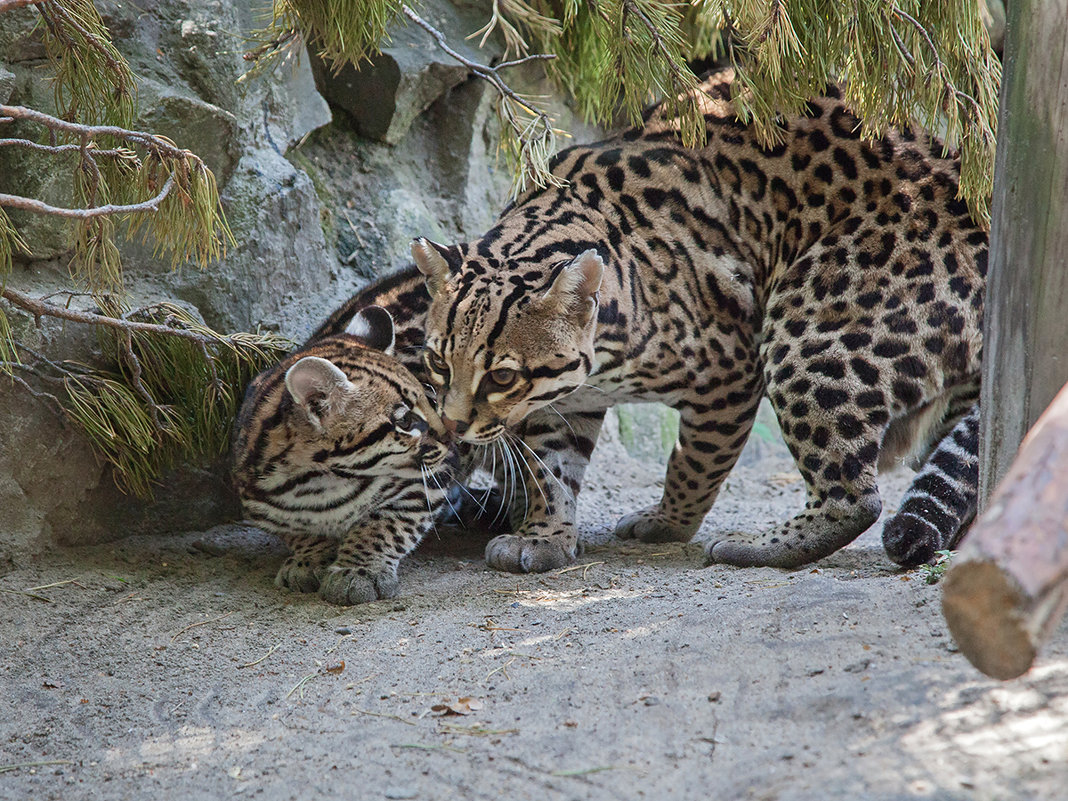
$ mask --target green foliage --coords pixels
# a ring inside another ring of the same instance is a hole
[[[10,272],[12,264],[12,250],[16,248],[25,251],[26,247],[18,233],[11,224],[7,215],[0,206],[0,289],[2,289],[7,276]],[[12,365],[18,362],[17,352],[13,346],[11,327],[3,308],[0,308],[0,373],[11,374]]]
[[[141,231],[143,241],[153,240],[156,256],[168,251],[173,268],[188,260],[203,266],[222,257],[228,245],[234,245],[235,241],[223,214],[215,176],[198,157],[184,150],[184,158],[170,158],[158,151],[152,151],[134,177],[133,183],[141,197],[159,192],[168,179],[174,179],[173,188],[165,198],[155,214],[134,216],[129,221],[130,237]]]
[[[738,107],[744,119],[751,120],[769,143],[781,138],[775,119],[777,112],[797,113],[807,98],[834,79],[844,84],[847,101],[864,121],[864,135],[873,136],[889,127],[917,123],[960,145],[962,164],[960,190],[977,219],[988,222],[1001,66],[991,51],[976,0],[957,3],[932,3],[921,0],[864,0],[851,4],[812,0],[734,0],[721,0],[720,11],[734,32],[730,56],[739,69]]]
[[[400,13],[403,3],[396,0],[274,0],[271,30],[280,31],[301,30],[305,33],[307,44],[336,69],[349,62],[358,64],[376,53],[381,42],[388,39],[388,29]]]
[[[672,4],[643,0],[603,0],[594,4],[569,0],[563,4],[561,33],[530,31],[543,51],[557,56],[548,64],[549,73],[576,101],[583,116],[592,121],[610,124],[621,110],[630,124],[639,123],[644,108],[655,99],[664,98],[680,121],[683,141],[691,147],[704,142],[703,120],[696,105],[684,97],[697,86],[697,80],[687,63],[688,58],[704,57],[715,45],[714,26],[708,24],[709,17],[696,14],[685,4]],[[552,14],[553,4],[544,0],[537,0],[542,13]]]
[[[936,558],[933,564],[920,564],[919,569],[927,584],[934,584],[940,581],[949,567],[952,560],[957,552],[950,550],[939,550],[935,552]]]
[[[978,220],[988,222],[1001,65],[991,51],[976,0],[937,4],[920,0],[859,0],[850,4],[825,0],[692,0],[676,3],[628,0],[496,0],[487,25],[473,35],[484,37],[498,30],[509,52],[554,54],[546,68],[557,83],[573,97],[580,112],[590,121],[613,125],[620,113],[634,123],[645,105],[656,98],[665,98],[680,121],[682,139],[689,145],[701,144],[705,134],[695,97],[681,97],[697,84],[688,61],[725,53],[738,72],[736,100],[741,117],[751,122],[768,145],[779,140],[778,115],[800,111],[805,101],[833,80],[844,84],[847,100],[864,120],[864,135],[875,136],[889,126],[920,124],[960,147],[962,163],[960,190]],[[276,25],[296,26],[333,65],[368,58],[405,7],[395,0],[274,0]],[[526,120],[514,105],[502,104],[506,126],[504,149],[516,166],[517,189],[528,180],[543,183],[555,133],[536,103],[530,102]]]
[[[76,284],[87,289],[104,314],[70,312],[4,288],[14,249],[32,255],[0,206],[0,287],[6,303],[39,317],[50,315],[98,325],[107,369],[49,360],[15,342],[6,305],[0,305],[0,369],[34,396],[60,403],[61,412],[81,428],[98,454],[113,465],[116,482],[122,489],[147,497],[156,478],[179,462],[213,457],[225,448],[243,388],[251,377],[292,347],[292,342],[271,334],[219,334],[205,327],[182,308],[165,304],[125,314],[121,258],[114,240],[119,227],[152,243],[157,256],[167,252],[174,267],[189,260],[203,268],[235,242],[223,215],[215,178],[200,158],[162,137],[128,128],[135,116],[136,84],[128,65],[115,48],[92,0],[46,0],[34,6],[40,15],[45,49],[55,74],[56,116],[12,106],[4,114],[45,133],[37,143],[24,132],[11,145],[47,153],[71,178],[72,208],[53,208],[28,197],[4,196],[5,205],[75,219],[71,273]],[[140,323],[158,324],[158,331],[135,330]],[[56,394],[36,392],[31,383],[46,386]]]
[[[4,209],[0,206],[0,287],[11,270],[13,251],[17,249],[24,253],[28,252],[28,248],[18,232],[11,223]]]
[[[62,117],[69,120],[80,120],[88,124],[107,123],[125,127],[131,124],[135,116],[136,86],[133,74],[128,64],[115,47],[92,0],[52,0],[38,5],[46,53],[54,69],[55,104]]]
[[[84,369],[70,372],[65,381],[70,415],[81,427],[96,451],[114,466],[115,481],[122,490],[150,498],[153,481],[178,463],[208,459],[224,452],[244,388],[254,375],[277,360],[294,345],[284,338],[268,334],[236,334],[223,337],[197,321],[182,308],[169,304],[161,304],[132,313],[127,319],[171,326],[202,335],[213,343],[202,345],[186,339],[155,334],[125,333],[106,328],[100,339],[110,360],[119,367],[113,372]]]

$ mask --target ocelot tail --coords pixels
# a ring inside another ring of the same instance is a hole
[[[488,443],[510,432],[523,438],[531,472],[543,471],[522,527],[489,543],[486,559],[499,570],[544,572],[576,557],[575,499],[607,407],[622,401],[662,401],[681,412],[680,430],[659,504],[623,517],[615,531],[620,537],[686,541],[695,535],[749,434],[761,395],[768,395],[808,491],[805,509],[767,532],[719,533],[706,546],[712,562],[793,567],[824,557],[854,540],[881,514],[877,469],[915,445],[928,452],[923,468],[883,535],[890,556],[903,563],[920,563],[954,542],[974,512],[977,477],[975,440],[987,234],[973,222],[958,195],[958,162],[937,140],[905,130],[868,142],[835,88],[809,103],[804,114],[783,121],[783,143],[764,148],[731,107],[732,71],[723,71],[700,87],[708,144],[694,151],[680,145],[677,120],[661,108],[650,111],[644,125],[597,144],[563,150],[550,167],[564,185],[528,190],[478,241],[446,247],[419,238],[411,249],[433,297],[427,319],[426,360],[443,423],[469,443]]]
[[[266,531],[279,535],[293,552],[277,573],[276,584],[301,592],[318,592],[328,602],[345,605],[395,596],[398,588],[397,568],[401,559],[415,548],[445,505],[456,462],[440,419],[426,396],[423,384],[403,364],[404,359],[418,367],[421,326],[428,299],[414,268],[384,281],[358,294],[330,317],[302,347],[252,380],[236,422],[233,452],[236,483],[247,517]],[[391,315],[380,306],[411,311],[395,332]]]

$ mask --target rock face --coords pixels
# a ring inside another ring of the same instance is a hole
[[[345,298],[373,277],[405,264],[409,240],[421,234],[449,242],[482,233],[508,198],[509,175],[505,164],[496,162],[498,131],[491,90],[438,50],[424,30],[398,25],[375,64],[334,76],[306,53],[262,79],[237,82],[245,70],[243,37],[265,24],[252,0],[149,0],[133,5],[115,0],[97,0],[98,9],[139,81],[137,128],[161,134],[202,156],[216,174],[236,246],[203,273],[188,265],[176,271],[137,241],[120,243],[127,285],[134,305],[176,298],[218,330],[276,330],[298,341]],[[0,566],[56,543],[88,543],[146,530],[175,531],[206,527],[237,515],[225,463],[184,469],[162,481],[152,504],[122,495],[79,433],[19,387],[0,380]],[[0,100],[51,112],[55,104],[31,7],[5,12],[0,33]],[[69,287],[65,228],[50,218],[11,214],[34,255],[16,265],[7,285],[36,296]],[[66,204],[70,177],[35,153],[0,147],[0,190]],[[22,342],[51,357],[91,360],[98,354],[93,331],[47,319],[39,325],[11,310],[7,312]],[[464,38],[488,20],[489,3],[435,1],[422,4],[421,11],[467,57],[484,63],[501,55],[492,39],[481,52]],[[534,72],[508,75],[518,89],[545,94],[548,85]],[[577,131],[578,142],[596,135],[558,107],[560,126]]]

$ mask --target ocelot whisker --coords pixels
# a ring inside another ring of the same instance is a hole
[[[538,477],[533,467],[529,464],[524,456],[520,453],[516,453],[512,455],[519,460],[521,466],[526,468],[532,480],[542,497],[543,501],[548,509],[549,504],[541,482]],[[542,462],[522,439],[508,432],[508,437],[510,442],[517,442],[524,447],[531,453],[538,462]],[[559,481],[550,471],[549,475],[559,482]],[[541,463],[543,467],[545,463]]]
[[[462,493],[464,493],[478,508],[482,515],[486,514],[487,510],[483,502],[479,500],[477,496],[466,486],[463,483],[457,482],[456,485]]]
[[[429,493],[429,487],[427,481],[429,471],[425,465],[420,464],[420,468],[422,476],[422,480],[424,491],[424,496],[427,502],[428,514],[429,521],[435,535],[440,538],[436,523],[436,516],[434,513],[432,504]]]
[[[560,418],[568,428],[577,443],[578,436],[573,427],[566,417],[556,409],[554,405],[550,403],[545,406]]]
[[[492,520],[493,523],[500,519],[501,512],[506,501],[506,494],[508,487],[507,477],[503,470],[503,459],[502,462],[502,472],[499,477],[497,473],[497,443],[495,441],[483,446],[483,467],[485,462],[486,454],[488,451],[492,457],[490,472],[494,482],[501,484],[501,497],[499,507]]]
[[[504,478],[508,493],[506,501],[503,491],[500,509],[500,513],[510,514],[510,509],[514,506],[517,480],[515,472],[514,463],[511,459],[505,443],[501,440],[494,440],[494,447],[501,450],[502,466],[502,477]]]
[[[515,440],[526,449],[547,474],[553,479],[564,492],[570,494],[570,490],[568,490],[557,475],[550,469],[536,452],[525,442],[520,437],[515,437]]]
[[[449,498],[449,494],[441,484],[436,473],[431,473],[428,474],[430,478],[442,493],[446,504],[448,505],[453,515],[458,521],[462,529],[465,527],[457,509]]]
[[[522,487],[525,499],[523,504],[527,505],[527,490],[524,478],[518,471],[518,467],[515,463],[515,457],[510,448],[506,440],[501,439],[497,441],[501,449],[502,457],[505,461],[510,483],[510,494],[508,504],[509,510],[514,507],[516,489],[517,485]]]

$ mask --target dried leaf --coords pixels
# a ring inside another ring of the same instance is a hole
[[[439,716],[468,715],[483,709],[484,705],[482,701],[472,697],[461,697],[454,702],[448,701],[447,698],[445,703],[435,705],[431,707],[431,711]]]

